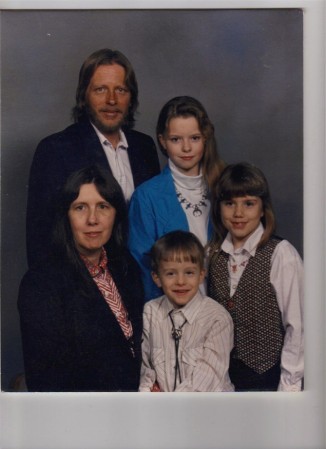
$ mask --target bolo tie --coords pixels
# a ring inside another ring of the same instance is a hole
[[[175,371],[174,386],[173,391],[175,391],[177,383],[177,379],[179,378],[179,383],[181,383],[181,376],[179,360],[178,354],[179,348],[179,343],[182,336],[182,329],[185,324],[187,320],[185,319],[181,326],[177,328],[176,329],[175,324],[173,318],[172,319],[172,314],[174,310],[169,311],[169,315],[172,325],[172,329],[171,334],[174,340],[175,346],[176,363],[175,364]]]

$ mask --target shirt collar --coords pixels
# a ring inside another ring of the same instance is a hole
[[[102,249],[100,257],[99,264],[95,264],[90,261],[87,257],[81,254],[80,255],[81,258],[84,262],[90,274],[93,278],[104,272],[106,270],[108,261],[106,251],[103,246]]]
[[[168,161],[168,165],[171,171],[172,176],[175,183],[179,185],[181,187],[186,189],[191,190],[199,189],[205,187],[205,182],[202,174],[202,170],[200,168],[200,174],[196,176],[189,176],[185,175],[179,171],[174,163],[173,163],[170,158]]]
[[[117,148],[126,149],[128,148],[128,143],[124,132],[120,129],[119,132],[119,138],[120,140],[117,146]],[[107,145],[109,142],[109,145],[111,145],[110,141],[103,135],[93,123],[91,123],[102,145]]]
[[[192,324],[201,306],[203,299],[202,293],[198,290],[195,296],[183,307],[179,309],[175,309],[173,305],[166,296],[163,296],[163,300],[164,316],[168,318],[169,313],[173,310],[177,313],[180,311],[189,323]]]
[[[253,233],[245,242],[243,246],[235,251],[232,241],[231,233],[228,233],[226,237],[221,246],[221,249],[226,253],[233,255],[233,254],[246,253],[253,257],[255,255],[258,244],[264,231],[264,227],[261,222]]]

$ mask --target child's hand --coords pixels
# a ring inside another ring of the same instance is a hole
[[[149,391],[154,392],[159,392],[161,391],[159,386],[157,382],[155,382],[151,388],[151,390]]]

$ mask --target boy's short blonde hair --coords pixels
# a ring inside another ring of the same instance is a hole
[[[201,270],[204,269],[204,262],[205,254],[204,247],[196,236],[190,232],[182,231],[179,230],[170,232],[158,239],[152,247],[150,252],[151,262],[151,268],[154,273],[158,274],[159,270],[160,261],[175,261],[179,262],[186,261],[191,261],[191,263],[198,264]]]

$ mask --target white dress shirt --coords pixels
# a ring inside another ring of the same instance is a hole
[[[182,334],[179,345],[179,358],[181,377],[181,383],[177,383],[176,392],[185,392],[234,391],[233,385],[230,381],[228,372],[229,364],[229,358],[233,345],[233,324],[231,316],[222,306],[212,299],[204,296],[199,291],[192,300],[180,309],[174,309],[172,304],[165,295],[146,303],[143,316],[144,320],[143,330],[141,378],[139,391],[150,391],[155,381],[159,384],[160,390],[166,392],[173,391],[175,376],[175,365],[176,361],[175,344],[172,334],[172,324],[168,313],[173,311],[173,319],[177,328],[185,322],[182,328]],[[180,315],[178,323],[177,315]]]
[[[127,150],[128,148],[128,144],[125,135],[121,129],[119,132],[120,136],[120,140],[116,148],[114,148],[110,141],[92,124],[98,137],[100,141],[109,163],[112,173],[114,177],[118,182],[121,187],[126,201],[129,202],[131,196],[135,189],[133,179],[130,163]]]
[[[300,391],[304,370],[304,339],[303,316],[303,263],[300,256],[294,247],[286,240],[282,240],[276,247],[273,253],[271,261],[271,266],[270,281],[275,290],[278,305],[281,313],[283,325],[285,332],[284,343],[281,355],[281,373],[280,382],[278,388],[279,391]],[[257,246],[264,231],[262,224],[260,224],[253,234],[247,239],[242,248],[234,249],[230,233],[228,233],[221,247],[223,251],[229,254],[229,260],[228,265],[229,273],[230,295],[234,294],[241,276],[250,257],[254,257],[256,252]]]

